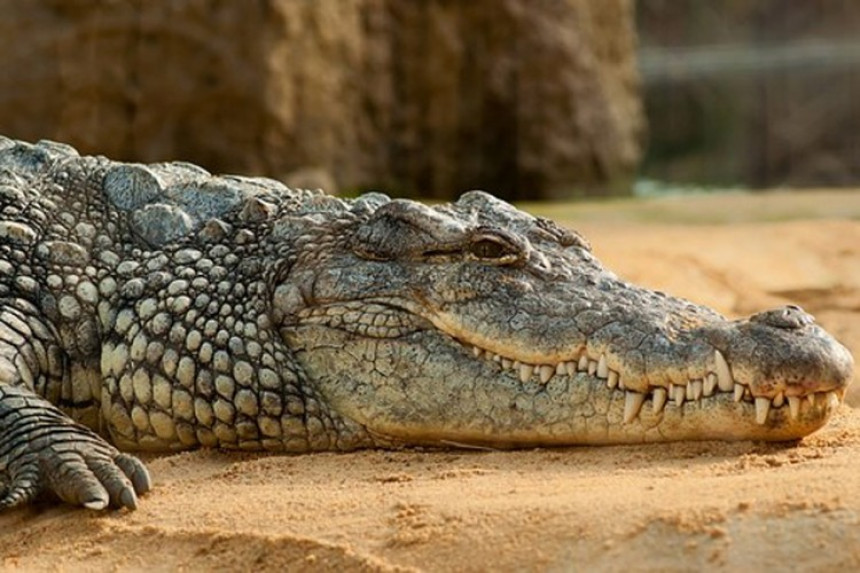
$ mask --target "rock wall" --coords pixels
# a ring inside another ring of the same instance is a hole
[[[149,161],[182,158],[216,171],[262,174],[289,180],[292,172],[330,174],[339,188],[349,191],[374,187],[397,193],[450,198],[469,188],[484,188],[509,198],[548,198],[625,190],[638,161],[643,123],[634,62],[635,41],[631,0],[499,0],[403,2],[399,0],[268,0],[252,3],[185,0],[166,2],[91,0],[0,1],[0,33],[8,41],[0,56],[0,90],[6,102],[0,109],[0,133],[26,139],[53,138],[74,144],[83,152],[104,154],[118,159]]]
[[[483,187],[510,199],[567,197],[580,188],[600,192],[623,187],[637,162],[639,153],[638,136],[642,128],[634,64],[635,45],[629,2],[603,1],[495,0],[491,2],[393,2],[389,4],[387,37],[391,53],[393,134],[390,165],[397,180],[411,183],[437,197],[449,196],[452,190]]]

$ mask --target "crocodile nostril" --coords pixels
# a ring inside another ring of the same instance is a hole
[[[787,329],[791,330],[796,329],[800,329],[815,323],[814,317],[807,313],[800,307],[796,305],[788,305],[784,307],[759,313],[750,317],[750,321],[759,323],[776,328]]]

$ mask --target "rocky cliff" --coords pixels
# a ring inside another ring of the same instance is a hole
[[[87,153],[102,153],[119,159],[148,161],[181,158],[202,164],[214,171],[261,174],[288,179],[291,172],[330,174],[342,190],[381,187],[392,192],[447,197],[477,186],[509,198],[547,198],[624,190],[639,159],[642,119],[634,61],[633,13],[630,0],[500,0],[403,2],[399,0],[267,0],[251,3],[186,0],[162,2],[91,0],[1,1],[0,35],[8,40],[0,54],[0,89],[6,104],[0,107],[0,132],[24,139],[54,138],[71,143]]]

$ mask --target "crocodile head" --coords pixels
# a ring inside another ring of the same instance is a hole
[[[483,192],[469,192],[455,203],[431,208],[415,202],[375,198],[357,202],[333,227],[308,216],[284,226],[305,248],[279,272],[273,290],[274,315],[309,380],[336,412],[388,440],[416,443],[488,444],[500,447],[545,444],[593,444],[700,439],[794,440],[821,427],[839,404],[854,369],[851,354],[798,307],[789,306],[733,321],[694,303],[626,283],[601,265],[583,238],[545,219],[535,218]]]

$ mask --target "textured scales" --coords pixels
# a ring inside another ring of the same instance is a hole
[[[822,427],[842,397],[854,366],[850,354],[797,307],[780,308],[732,322],[704,307],[625,283],[601,266],[583,237],[480,192],[466,193],[455,203],[433,207],[371,193],[351,202],[288,188],[273,180],[213,175],[185,163],[138,165],[80,156],[70,147],[52,142],[28,144],[0,138],[0,468],[3,472],[1,507],[27,502],[43,491],[91,508],[134,507],[151,482],[139,460],[116,449],[175,450],[202,446],[297,452],[411,444],[516,446],[566,444],[603,444],[694,439],[796,439]]]

